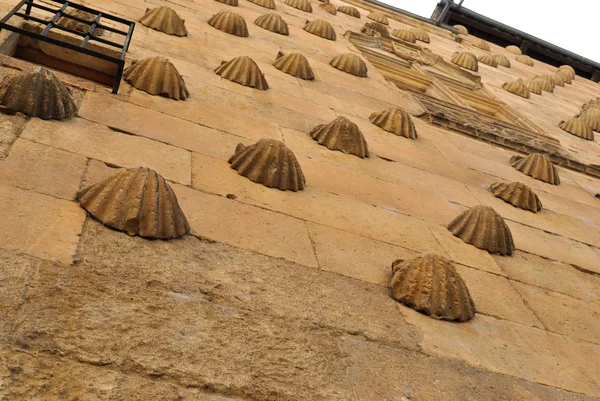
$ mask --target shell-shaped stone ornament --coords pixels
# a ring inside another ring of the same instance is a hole
[[[368,145],[362,133],[356,124],[345,117],[339,117],[327,124],[316,125],[310,133],[311,137],[320,144],[332,150],[336,150],[348,154],[356,155],[361,158],[369,157]]]
[[[150,94],[163,96],[178,100],[184,100],[189,97],[189,93],[186,87],[183,79],[173,64],[165,58],[157,56],[157,57],[148,58],[134,63],[123,72],[123,78],[137,89],[142,90]]]

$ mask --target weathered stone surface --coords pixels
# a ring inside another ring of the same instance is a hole
[[[72,264],[86,212],[79,208],[76,203],[29,191],[19,189],[0,182],[0,233],[0,248],[22,252],[34,256],[67,264]]]
[[[8,155],[12,145],[18,138],[27,122],[27,117],[20,113],[14,115],[0,114],[0,160],[4,159]]]
[[[537,153],[533,153],[525,157],[517,155],[511,157],[510,162],[513,167],[525,174],[542,181],[555,185],[560,185],[560,180],[559,175],[557,170],[547,155]]]
[[[71,117],[75,111],[75,106],[71,92],[50,70],[40,67],[33,67],[28,70],[7,79],[2,82],[0,88],[0,103],[13,111],[21,112],[30,116],[45,119],[55,119],[60,120]]]
[[[181,36],[187,36],[188,32],[185,26],[184,22],[174,10],[165,6],[147,10],[143,17],[139,21],[144,25],[156,30],[170,35]]]
[[[215,28],[227,33],[237,36],[242,37],[248,37],[249,35],[246,23],[244,19],[241,15],[231,12],[226,11],[222,11],[213,15],[208,21],[208,24]]]
[[[168,239],[177,238],[188,233],[191,230],[186,218],[180,208],[173,190],[160,174],[153,170],[146,168],[139,167],[121,172],[109,178],[80,191],[77,196],[79,203],[91,214],[107,226],[123,231],[130,235],[138,235],[142,237],[154,239]]]
[[[492,208],[488,206],[476,206],[469,209],[458,216],[448,225],[448,229],[456,236],[460,238],[467,243],[474,245],[478,248],[486,250],[491,253],[498,253],[502,255],[511,255],[515,248],[512,236],[509,228],[502,217]]]
[[[289,31],[288,26],[284,19],[276,13],[270,13],[259,16],[254,22],[254,24],[269,31],[283,35],[289,35]]]
[[[242,85],[252,87],[261,90],[266,90],[270,88],[263,74],[257,64],[248,56],[241,56],[222,63],[215,71],[217,74],[224,78]]]
[[[450,260],[435,254],[427,254],[406,260],[396,260],[392,265],[392,275],[390,286],[392,298],[417,311],[437,319],[463,322],[472,319],[476,312],[475,305],[467,287],[462,278]]]
[[[478,62],[477,58],[474,54],[466,52],[456,52],[452,55],[451,62],[464,68],[473,71],[478,72]]]
[[[534,212],[535,214],[542,209],[542,204],[538,197],[532,189],[523,183],[518,182],[504,183],[498,182],[491,185],[490,190],[495,196],[516,207]]]
[[[296,191],[304,189],[306,180],[299,164],[295,156],[291,150],[287,148],[283,142],[273,139],[264,138],[252,145],[246,146],[240,143],[235,152],[229,160],[232,168],[238,171],[240,175],[247,177],[252,181],[273,188],[277,188],[281,190],[287,190]]]
[[[328,40],[335,41],[336,39],[336,33],[334,29],[328,22],[319,19],[307,22],[303,29],[308,32],[312,34],[323,38]]]
[[[354,53],[344,53],[335,57],[330,61],[330,65],[337,69],[347,73],[353,75],[360,77],[367,77],[367,67],[365,63],[359,56]]]
[[[413,122],[409,114],[400,108],[395,107],[379,112],[372,113],[369,118],[372,123],[387,131],[399,136],[403,136],[410,139],[417,139],[417,133]]]
[[[369,157],[368,145],[362,133],[356,124],[345,117],[339,117],[327,124],[318,125],[311,130],[310,136],[320,144],[332,150],[337,150],[348,154],[352,154],[362,158]]]
[[[159,95],[171,98],[177,100],[184,100],[189,97],[189,92],[186,88],[184,81],[174,65],[168,59],[161,57],[152,57],[134,63],[123,72],[123,78],[133,86],[138,89],[154,95]]]
[[[314,72],[305,56],[299,53],[290,53],[286,55],[280,52],[279,52],[275,61],[274,66],[281,71],[292,76],[306,80],[314,80],[315,78]]]
[[[83,33],[88,33],[90,29],[90,25],[96,20],[96,16],[84,11],[77,9],[71,9],[64,13],[70,16],[76,17],[83,20],[87,21],[90,23],[85,23],[63,16],[60,17],[57,22],[58,25]],[[98,37],[104,35],[104,29],[97,28],[92,32],[92,36]]]

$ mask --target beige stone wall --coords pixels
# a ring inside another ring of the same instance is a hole
[[[561,186],[552,186],[519,173],[508,164],[513,152],[413,117],[419,136],[415,141],[390,134],[369,123],[369,114],[397,105],[416,115],[424,111],[408,91],[397,89],[367,60],[368,78],[353,77],[328,65],[329,59],[343,52],[362,53],[342,36],[347,31],[359,31],[369,12],[362,7],[360,21],[341,13],[330,15],[313,3],[313,13],[307,14],[276,1],[276,10],[290,25],[290,36],[277,35],[253,25],[255,18],[269,11],[244,0],[235,8],[211,0],[141,1],[93,0],[85,4],[137,21],[148,6],[169,5],[185,19],[189,37],[174,37],[137,25],[128,60],[160,55],[169,58],[183,76],[191,97],[183,102],[149,95],[123,83],[117,96],[108,88],[61,72],[56,74],[74,89],[80,106],[77,116],[69,121],[46,121],[8,112],[0,114],[0,294],[0,398],[10,400],[430,400],[593,400],[600,396],[600,201],[593,196],[600,191],[599,179],[559,167]],[[170,182],[191,225],[193,234],[174,241],[149,241],[108,229],[87,215],[74,200],[77,190],[126,167],[153,167]],[[434,320],[394,302],[387,293],[391,261],[433,251],[454,261],[470,289],[479,313],[470,323],[456,324]],[[583,141],[559,130],[557,122],[576,113],[581,103],[598,96],[598,85],[579,77],[570,85],[524,100],[499,88],[503,82],[555,70],[538,62],[533,68],[517,63],[512,55],[492,44],[492,52],[508,55],[512,69],[479,67],[483,88],[557,140],[565,151],[584,163],[600,164],[598,142]],[[266,188],[238,175],[226,162],[238,143],[250,144],[265,136],[282,140],[295,153],[308,182],[305,190],[295,193]],[[445,227],[461,211],[478,204],[493,206],[508,222],[517,250],[512,257],[493,256],[454,237]],[[316,125],[330,121],[344,115],[360,126],[372,156],[364,160],[319,146],[307,133]],[[213,71],[223,61],[242,55],[255,59],[271,88],[261,92],[220,78]],[[487,188],[496,181],[521,181],[534,189],[545,207],[537,214],[517,209],[491,195]],[[272,67],[277,51],[304,53],[316,73],[316,81],[302,81]],[[205,21],[220,10],[239,12],[247,22],[250,36],[244,39],[215,30]],[[429,49],[448,61],[456,49],[484,53],[470,45],[470,37],[458,44],[446,31],[431,28]],[[333,24],[338,38],[334,43],[302,31],[304,21],[320,18]],[[2,75],[28,67],[25,62],[4,57]],[[411,26],[392,19],[390,29]]]

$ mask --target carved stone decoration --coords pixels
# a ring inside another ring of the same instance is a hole
[[[594,136],[592,128],[581,118],[576,117],[566,121],[561,121],[558,126],[563,130],[571,134],[587,140],[594,141]]]
[[[451,58],[451,62],[464,68],[473,71],[478,72],[478,61],[475,55],[471,53],[465,52],[455,52]]]
[[[526,55],[517,55],[515,58],[515,60],[521,63],[525,64],[529,66],[534,66],[534,62],[532,58]]]
[[[250,2],[259,6],[270,9],[275,9],[276,7],[274,0],[247,0]]]
[[[497,64],[497,65],[505,67],[510,68],[511,66],[509,59],[505,56],[501,54],[498,54],[493,56],[494,59]]]
[[[231,6],[238,6],[238,0],[214,0],[224,4]]]
[[[524,81],[525,84],[530,93],[533,93],[538,95],[542,95],[542,83],[539,81],[534,79],[531,79]]]
[[[414,34],[411,30],[407,29],[394,29],[392,35],[393,33],[393,36],[401,40],[411,43],[416,43],[416,38]]]
[[[507,51],[516,55],[522,55],[520,48],[514,45],[505,46]]]
[[[571,80],[575,79],[576,75],[574,68],[568,65],[563,65],[558,68],[559,71],[566,71]]]
[[[465,26],[461,25],[454,25],[453,27],[458,30],[458,33],[462,35],[467,35],[469,34],[467,28]]]
[[[520,182],[502,183],[498,182],[491,185],[490,190],[495,196],[516,207],[536,213],[542,209],[542,204],[538,197],[532,189],[526,185]]]
[[[323,38],[328,40],[335,41],[336,39],[336,34],[334,29],[328,22],[321,20],[314,20],[309,22],[305,25],[303,29],[308,32],[312,34]]]
[[[77,199],[82,207],[106,226],[125,232],[130,235],[137,235],[145,238],[158,239],[169,239],[181,237],[190,231],[190,227],[186,218],[178,204],[177,198],[173,190],[163,177],[154,170],[147,168],[138,167],[133,169],[126,170],[84,189],[77,194]]]
[[[273,65],[278,69],[283,72],[298,78],[306,80],[315,80],[315,75],[308,61],[305,56],[299,53],[292,53],[285,55],[281,52],[279,52]]]
[[[311,137],[320,144],[332,150],[337,150],[347,154],[355,155],[361,158],[369,157],[368,145],[362,133],[356,124],[345,117],[339,117],[327,124],[316,125],[310,133]]]
[[[217,29],[230,34],[241,37],[248,37],[249,35],[246,23],[242,16],[232,12],[224,11],[213,15],[208,21],[208,24]]]
[[[337,11],[348,15],[355,18],[360,18],[361,16],[359,10],[352,6],[346,5],[344,5],[337,8]]]
[[[580,119],[592,128],[593,131],[600,132],[600,108],[596,107],[590,107],[579,115]]]
[[[541,85],[541,90],[547,92],[551,93],[554,91],[555,85],[554,81],[552,79],[549,75],[542,75],[534,77],[534,80],[539,81]]]
[[[502,217],[491,206],[477,205],[467,210],[452,220],[448,226],[448,230],[465,242],[474,246],[492,253],[497,253],[501,255],[511,255],[515,249],[515,247],[510,229]]]
[[[242,85],[252,87],[261,90],[266,90],[269,88],[268,84],[258,66],[250,57],[245,56],[241,56],[222,63],[215,71],[216,73],[224,78]]]
[[[165,6],[164,6],[153,9],[147,10],[144,16],[139,20],[142,24],[156,30],[171,35],[180,36],[187,36],[188,34],[187,30],[184,24],[184,20],[180,18],[174,10]]]
[[[522,97],[525,98],[529,98],[530,94],[528,89],[525,83],[522,79],[518,79],[514,81],[509,83],[503,83],[502,88],[512,93]]]
[[[366,17],[370,19],[383,24],[385,25],[389,25],[389,22],[386,15],[384,13],[377,11],[371,11],[368,16]]]
[[[473,42],[473,46],[483,50],[486,51],[490,51],[490,46],[488,42],[484,40],[480,39],[476,39],[474,43]]]
[[[555,73],[550,75],[551,78],[555,84],[556,85],[564,88],[565,82],[560,74]]]
[[[367,67],[363,60],[357,55],[353,53],[345,53],[335,57],[330,61],[330,65],[336,68],[349,74],[354,75],[360,77],[367,77]]]
[[[386,26],[380,23],[376,22],[366,22],[363,28],[366,28],[371,29],[377,32],[383,37],[390,37],[389,32]]]
[[[320,4],[319,7],[320,8],[324,11],[329,13],[333,15],[336,15],[337,11],[336,12],[336,7],[332,4],[327,2],[327,3]]]
[[[258,17],[253,23],[258,26],[269,31],[283,35],[289,35],[289,31],[288,26],[281,16],[275,13],[269,13]]]
[[[436,319],[461,322],[471,320],[476,312],[475,304],[464,281],[450,260],[435,254],[426,254],[406,261],[396,260],[392,265],[392,278],[390,284],[391,297],[410,308]]]
[[[237,145],[235,152],[228,161],[233,169],[237,170],[239,174],[247,178],[256,183],[259,183],[271,188],[277,188],[281,190],[287,190],[296,191],[304,189],[306,180],[299,164],[293,152],[282,142],[278,140],[269,138],[263,138],[251,146],[245,146],[241,143]]]
[[[478,61],[482,63],[490,66],[496,68],[498,67],[498,64],[496,60],[493,56],[489,55],[484,55],[479,57],[478,56]]]
[[[515,168],[525,174],[537,179],[553,185],[560,185],[560,180],[558,172],[548,156],[540,153],[533,153],[525,157],[517,155],[511,157],[510,164]]]
[[[284,4],[297,9],[308,13],[312,13],[312,6],[309,0],[285,0]]]
[[[427,31],[423,28],[413,28],[412,31],[416,39],[417,40],[426,43],[430,43],[430,38]]]
[[[33,67],[13,77],[6,77],[0,85],[0,104],[11,110],[23,113],[32,117],[38,117],[44,119],[55,119],[60,120],[71,117],[75,111],[75,107],[71,91],[52,72],[45,68],[41,67]]]
[[[563,81],[563,82],[567,84],[571,84],[572,82],[571,73],[570,75],[569,71],[563,70],[559,70],[554,74],[560,77]]]
[[[592,108],[600,108],[600,100],[594,100],[592,99],[582,105],[581,108],[582,111],[586,111]]]
[[[168,59],[161,57],[152,57],[134,63],[123,72],[123,78],[137,89],[141,90],[153,95],[158,95],[168,97],[177,100],[184,100],[189,97],[189,93],[186,87],[183,79],[173,64]]]
[[[417,133],[413,122],[409,114],[405,111],[397,107],[393,107],[383,111],[372,113],[369,118],[373,124],[393,134],[411,139],[417,139]]]
[[[83,33],[88,33],[90,29],[91,24],[96,20],[96,16],[90,13],[77,9],[73,9],[66,12],[65,14],[90,22],[89,23],[85,23],[74,20],[63,16],[58,19],[57,24],[58,25]],[[104,29],[97,28],[93,31],[92,36],[97,37],[104,35]]]

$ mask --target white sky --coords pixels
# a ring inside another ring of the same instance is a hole
[[[600,62],[600,47],[598,37],[600,10],[600,1],[595,0],[464,0],[463,6],[471,10],[532,35],[587,58]],[[438,2],[437,0],[379,0],[386,3],[413,13],[429,18]]]

